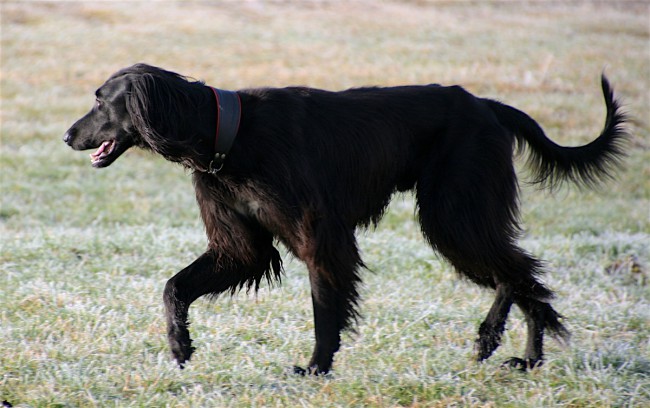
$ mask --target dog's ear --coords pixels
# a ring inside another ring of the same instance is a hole
[[[141,72],[132,72],[125,75],[129,84],[126,99],[126,108],[135,129],[139,135],[141,142],[141,147],[149,148],[155,152],[172,161],[185,163],[190,162],[192,158],[198,155],[196,151],[198,143],[193,138],[197,112],[204,101],[196,91],[196,85],[202,83],[189,81],[184,77],[175,73],[152,67],[144,66]],[[203,166],[195,163],[191,167],[197,168]]]
[[[175,129],[170,129],[174,122],[173,117],[166,116],[172,111],[169,97],[165,98],[164,93],[168,90],[163,80],[149,73],[135,73],[124,76],[130,85],[126,95],[126,107],[135,128],[147,146],[157,151],[165,144],[165,140],[173,136]]]

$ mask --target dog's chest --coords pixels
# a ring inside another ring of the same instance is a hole
[[[285,238],[292,235],[293,232],[290,227],[291,223],[285,214],[282,213],[274,202],[267,200],[261,197],[251,197],[249,198],[239,198],[234,200],[231,204],[232,210],[243,218],[252,221],[273,235],[280,238]]]
[[[206,224],[215,228],[219,225],[234,223],[243,223],[249,226],[251,221],[274,235],[281,236],[286,235],[287,218],[276,203],[263,188],[252,183],[235,182],[227,178],[217,179],[200,173],[195,175],[195,185],[197,192],[197,197],[203,219]]]
[[[232,202],[232,207],[236,212],[245,217],[250,217],[255,219],[259,221],[259,218],[261,207],[260,201],[255,199],[235,199],[233,203]]]

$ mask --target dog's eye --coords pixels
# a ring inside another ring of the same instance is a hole
[[[96,99],[96,107],[99,108],[102,106],[102,102],[98,99]]]

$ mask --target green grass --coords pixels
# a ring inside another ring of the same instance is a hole
[[[322,406],[641,407],[650,405],[650,33],[647,24],[650,6],[643,3],[550,3],[379,2],[274,4],[251,2],[194,3],[2,2],[1,6],[0,286],[0,399],[26,407],[119,406],[150,407],[246,406]],[[520,312],[513,311],[502,346],[486,364],[477,365],[472,358],[473,339],[493,296],[461,279],[424,244],[413,216],[412,196],[398,196],[378,229],[359,232],[359,242],[370,271],[364,272],[362,318],[356,334],[346,335],[332,375],[325,378],[302,378],[290,374],[290,366],[305,363],[314,344],[307,272],[301,263],[286,256],[283,286],[194,304],[190,312],[197,351],[186,370],[177,370],[167,354],[161,294],[166,280],[201,254],[206,244],[187,171],[144,152],[130,151],[109,169],[93,170],[85,154],[72,151],[59,140],[64,132],[93,102],[92,93],[111,72],[140,60],[158,65],[228,88],[298,84],[335,89],[372,84],[460,83],[472,92],[513,104],[539,120],[553,140],[573,146],[596,137],[605,115],[597,78],[604,67],[634,122],[625,170],[596,192],[565,188],[551,195],[526,185],[522,167],[523,247],[548,261],[547,283],[559,293],[555,303],[573,334],[570,345],[547,342],[547,365],[527,375],[498,368],[501,361],[522,353],[526,329]]]

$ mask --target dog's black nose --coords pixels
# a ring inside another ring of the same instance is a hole
[[[70,145],[70,143],[72,139],[72,135],[70,131],[68,131],[64,134],[63,139],[63,140],[66,144]]]

